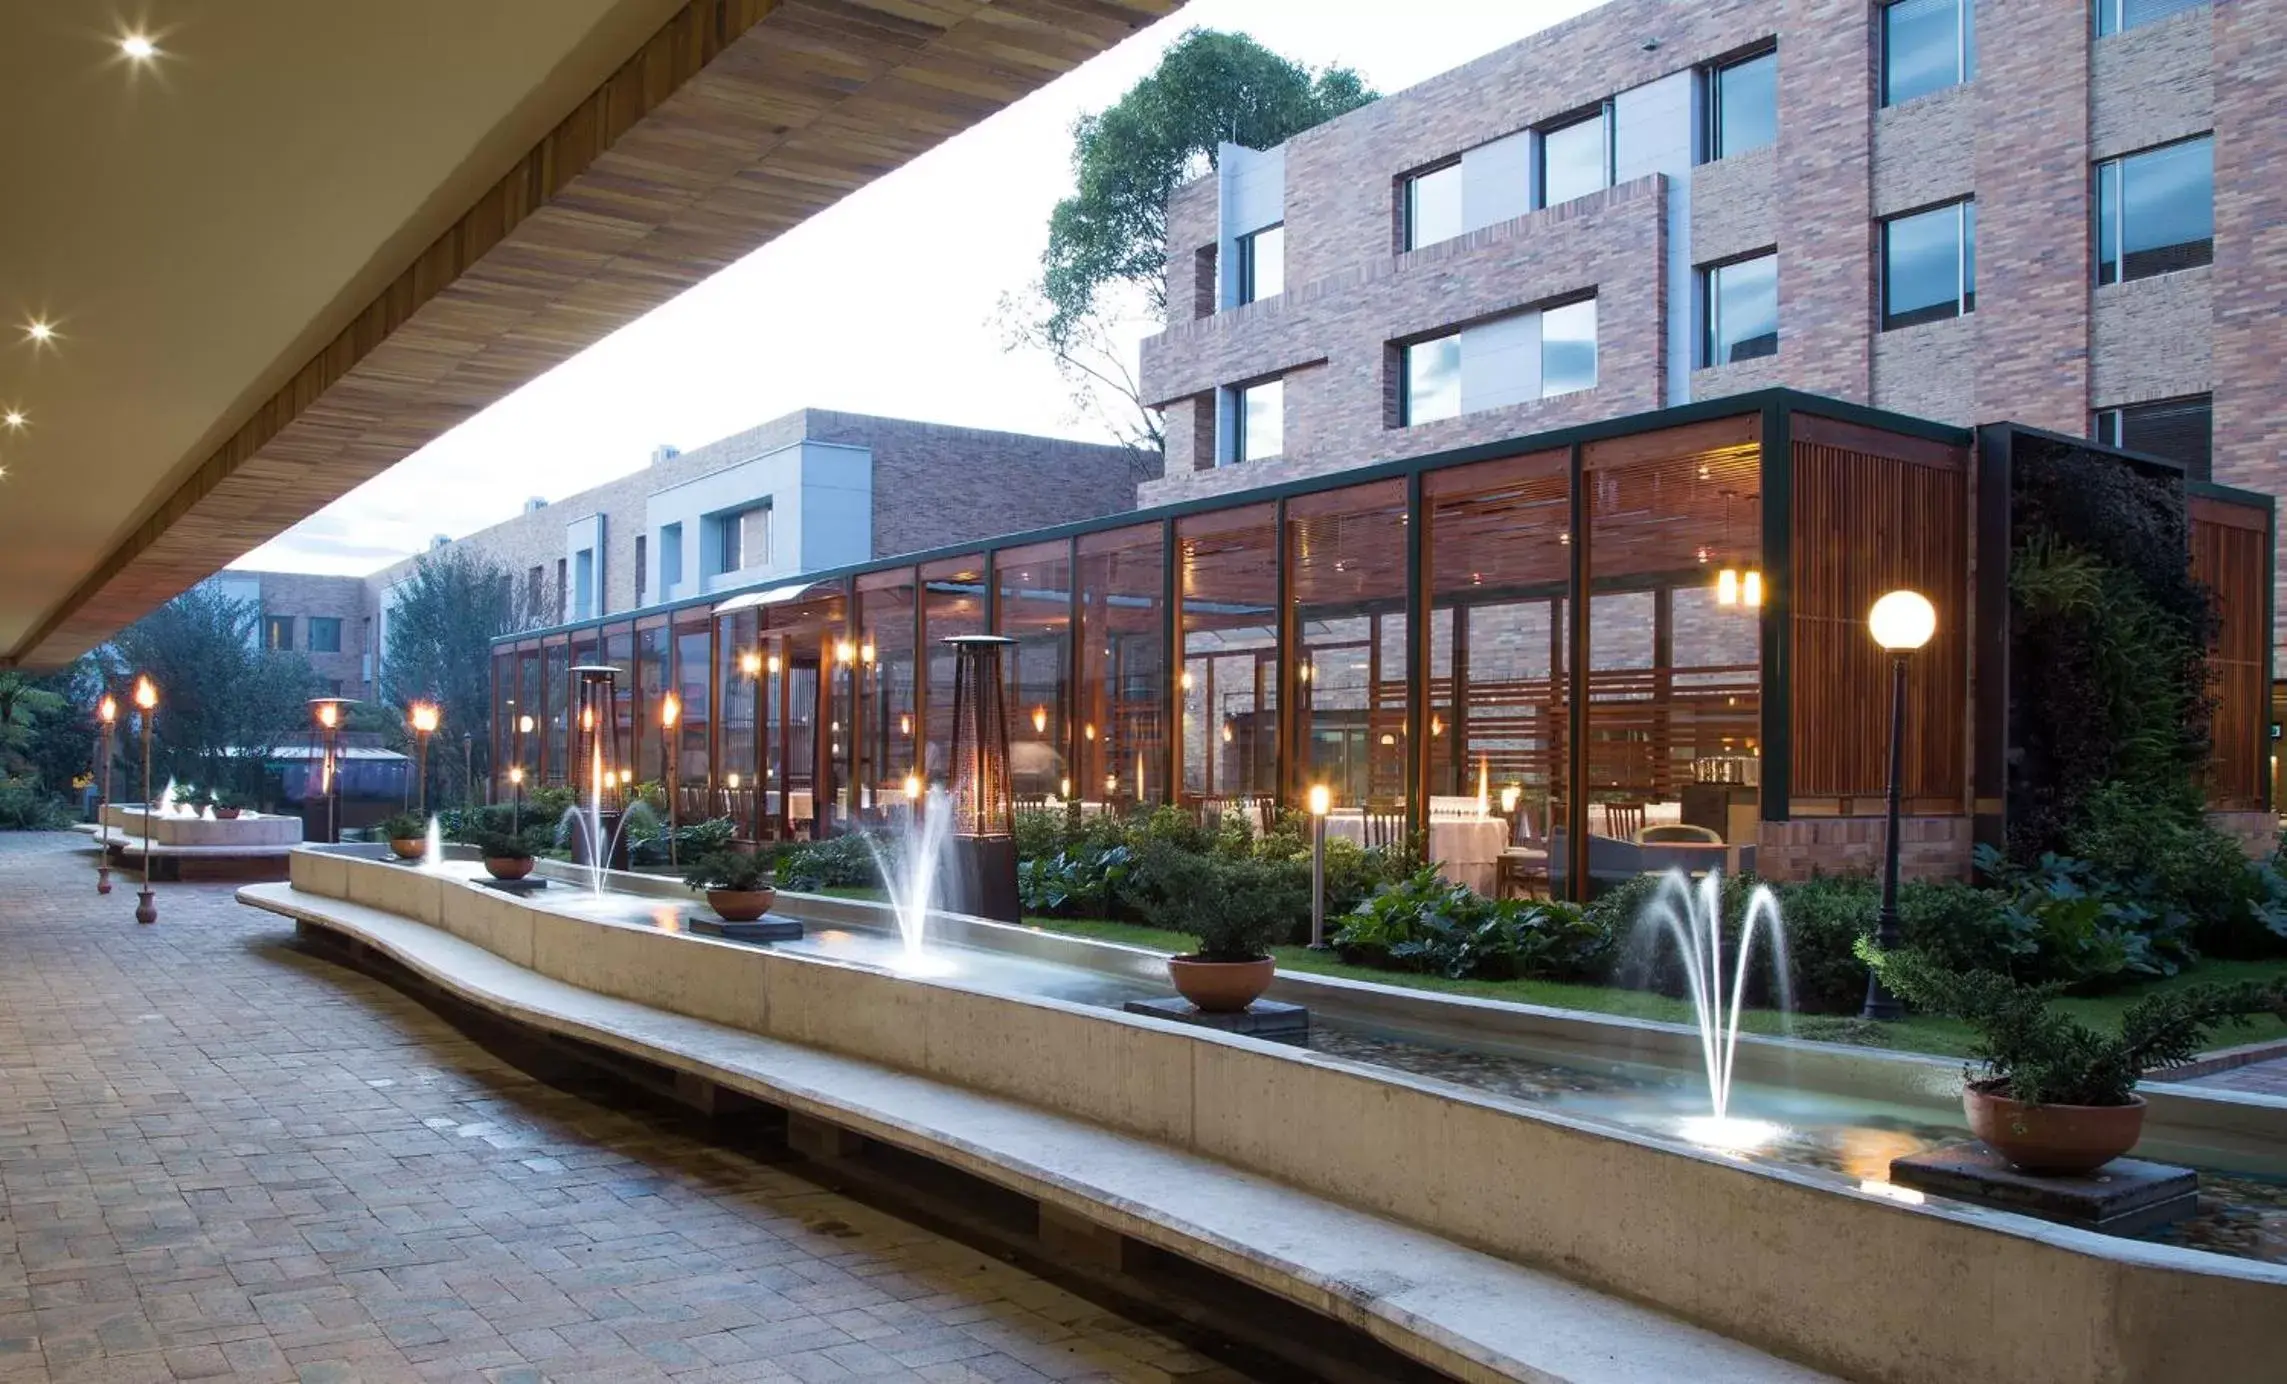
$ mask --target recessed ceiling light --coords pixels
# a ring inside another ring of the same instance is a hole
[[[22,429],[28,421],[25,414],[19,410],[9,409],[4,415],[0,415],[0,422],[12,429]]]
[[[148,61],[156,56],[157,50],[151,38],[141,33],[131,33],[121,37],[120,48],[124,55],[131,60],[138,62]]]
[[[34,319],[27,324],[25,330],[28,339],[36,343],[46,343],[52,340],[55,334],[51,324],[43,320]]]

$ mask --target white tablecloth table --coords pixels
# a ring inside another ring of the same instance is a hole
[[[1428,854],[1444,878],[1490,896],[1494,888],[1498,855],[1507,842],[1508,824],[1500,818],[1470,818],[1451,820],[1433,820],[1429,825]],[[1354,809],[1329,812],[1327,820],[1327,837],[1365,845],[1365,821],[1363,811]]]

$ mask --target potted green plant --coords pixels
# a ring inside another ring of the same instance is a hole
[[[472,842],[479,851],[485,869],[492,878],[505,881],[519,880],[530,874],[535,866],[535,853],[519,837],[503,832],[478,832]]]
[[[1979,1064],[1964,1089],[1964,1108],[1972,1133],[2026,1172],[2064,1175],[2089,1173],[2133,1149],[2141,1133],[2146,1103],[2134,1090],[2143,1074],[2192,1061],[2218,1026],[2243,1024],[2250,1015],[2287,1012],[2287,979],[2200,986],[2155,993],[2127,1009],[2114,1032],[2102,1032],[2049,1005],[2058,985],[2029,985],[1992,971],[1954,972],[1918,950],[1878,951],[1862,941],[1858,951],[1892,992],[1920,1008],[1960,1018],[1977,1036],[1971,1052]]]
[[[705,894],[709,907],[726,922],[753,922],[765,916],[774,901],[776,892],[769,883],[769,864],[763,857],[726,850],[707,855],[691,863],[683,878],[688,887]]]
[[[242,795],[228,790],[216,790],[212,795],[212,815],[217,820],[236,820],[247,805]]]
[[[426,846],[426,825],[415,813],[400,812],[384,819],[373,827],[372,835],[388,842],[391,852],[402,860],[418,859],[424,854]]]
[[[1251,859],[1225,860],[1163,844],[1148,851],[1143,869],[1163,901],[1155,911],[1157,922],[1195,938],[1196,951],[1167,960],[1170,979],[1179,994],[1204,1013],[1240,1013],[1269,987],[1276,973],[1269,947],[1291,928],[1298,908],[1307,913],[1307,898],[1296,899],[1289,874],[1276,862]]]
[[[214,801],[214,794],[206,788],[194,785],[178,787],[175,799],[176,804],[195,816],[203,816]]]

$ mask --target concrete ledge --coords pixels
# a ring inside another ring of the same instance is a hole
[[[888,1068],[598,994],[527,971],[469,942],[365,905],[311,898],[281,885],[242,889],[242,902],[352,937],[469,1003],[517,1021],[657,1062],[790,1111],[789,1142],[833,1153],[852,1132],[936,1159],[1035,1199],[1060,1235],[1101,1246],[1123,1235],[1202,1263],[1366,1332],[1394,1348],[1465,1380],[1578,1380],[1811,1381],[1822,1375],[1640,1307],[1172,1148]],[[813,962],[824,975],[847,969]],[[676,944],[712,944],[657,934]]]
[[[204,844],[179,844],[163,838],[153,838],[148,846],[152,858],[205,859],[266,859],[284,861],[297,849],[298,843],[271,844],[253,843]],[[85,828],[97,844],[117,854],[141,856],[145,849],[145,837],[111,828]]]
[[[294,856],[296,890],[247,890],[243,898],[330,911],[329,890],[403,918],[428,919],[479,948],[608,997],[727,1025],[1039,1107],[1240,1168],[1517,1264],[1532,1265],[1842,1375],[1916,1384],[1986,1378],[2040,1384],[2169,1379],[2268,1381],[2287,1348],[2287,1268],[2107,1237],[1947,1202],[1912,1206],[1827,1175],[1751,1163],[1403,1073],[1106,1010],[973,989],[679,934],[670,908],[659,925],[588,920],[435,874],[308,848]]]

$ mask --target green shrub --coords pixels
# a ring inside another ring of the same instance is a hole
[[[735,824],[729,818],[716,818],[679,825],[670,833],[656,817],[631,819],[628,830],[630,865],[652,866],[670,863],[669,836],[674,840],[673,859],[687,860],[701,858],[727,850],[736,833]]]
[[[796,843],[782,849],[777,858],[776,876],[781,888],[809,893],[831,888],[855,888],[880,887],[883,881],[866,834],[850,833],[818,841]],[[891,848],[884,843],[883,850],[887,855]]]
[[[698,891],[715,890],[749,892],[770,887],[770,862],[762,857],[724,849],[694,859],[685,869],[684,881],[687,886]]]
[[[34,831],[67,829],[71,823],[71,815],[60,801],[41,791],[36,780],[28,776],[16,777],[0,776],[0,830],[17,830]]]
[[[484,832],[466,840],[468,844],[474,846],[484,859],[528,860],[534,858],[536,853],[527,838],[505,832]]]
[[[1570,980],[1600,977],[1611,963],[1615,938],[1603,922],[1570,904],[1512,899],[1494,902],[1441,878],[1426,867],[1400,882],[1384,886],[1345,917],[1331,941],[1346,961],[1461,978],[1501,980],[1523,977]]]
[[[1225,859],[1161,844],[1147,848],[1138,863],[1140,873],[1152,882],[1154,897],[1151,910],[1155,924],[1196,938],[1198,958],[1215,962],[1257,959],[1292,931],[1297,917],[1308,917],[1308,879],[1286,863],[1249,858]]]
[[[421,839],[427,835],[427,822],[413,812],[399,812],[384,818],[369,829],[369,839],[383,841]]]
[[[1098,849],[1081,846],[1043,858],[1019,859],[1018,884],[1021,907],[1030,915],[1111,918],[1118,910],[1118,897],[1132,867],[1133,853],[1125,844]]]

